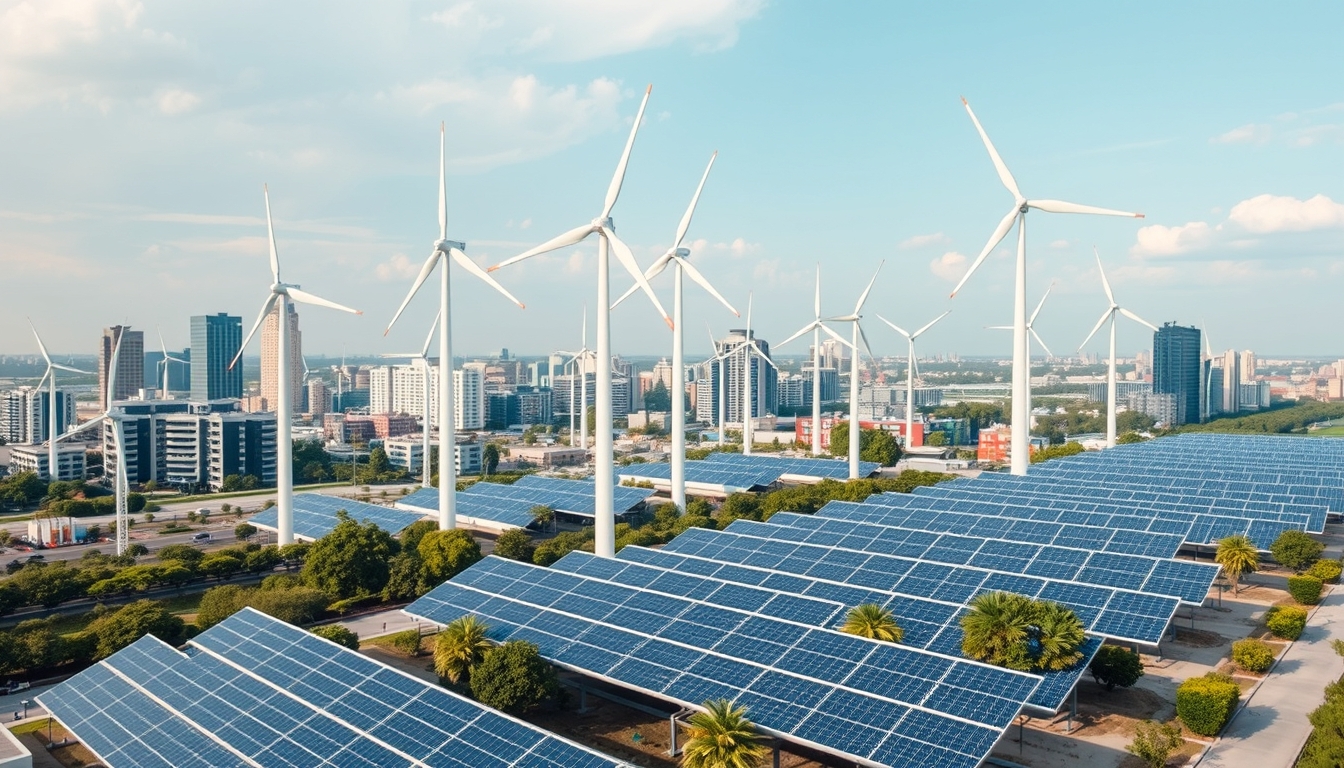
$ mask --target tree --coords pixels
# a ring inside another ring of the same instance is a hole
[[[1324,551],[1324,545],[1314,539],[1305,532],[1295,529],[1289,529],[1282,532],[1270,546],[1270,552],[1275,561],[1286,567],[1299,572],[1313,564],[1320,559]]]
[[[1258,550],[1250,539],[1242,535],[1235,535],[1222,539],[1218,543],[1214,559],[1222,567],[1225,574],[1233,586],[1235,595],[1239,590],[1239,584],[1243,575],[1258,570]]]
[[[146,512],[143,514],[143,518],[146,524],[150,524],[154,522],[155,518],[155,514],[152,512]]]
[[[249,590],[246,595],[246,605],[280,620],[291,624],[300,625],[314,621],[321,617],[332,600],[323,590],[299,586],[285,589],[269,589]]]
[[[753,768],[761,764],[770,751],[757,734],[753,725],[747,718],[747,709],[733,706],[727,699],[716,699],[704,702],[705,711],[693,714],[688,720],[688,740],[683,748],[682,764],[683,768]]]
[[[438,530],[438,521],[433,519],[423,519],[411,524],[401,531],[399,538],[403,552],[415,552],[418,548],[419,543],[423,536],[432,531]]]
[[[1141,659],[1138,654],[1126,648],[1112,645],[1103,645],[1089,666],[1089,671],[1096,682],[1111,691],[1118,687],[1127,688],[1133,685],[1144,673]]]
[[[558,676],[554,668],[543,659],[536,645],[527,641],[513,640],[487,650],[471,671],[469,682],[473,697],[481,703],[510,714],[522,713],[555,694],[559,688]]]
[[[420,540],[417,550],[423,564],[426,583],[430,586],[436,586],[477,562],[482,558],[480,546],[468,531],[461,529],[433,531],[427,534]]]
[[[644,401],[645,409],[650,412],[666,412],[670,411],[671,395],[668,388],[664,382],[660,379],[644,394]]]
[[[941,447],[947,444],[946,432],[937,430],[931,432],[925,437],[924,444],[928,446]]]
[[[1085,639],[1082,623],[1073,612],[1059,604],[1048,601],[1036,601],[1018,594],[1000,591],[983,593],[970,602],[970,611],[959,620],[963,629],[962,650],[967,657],[1022,671],[1060,670],[1069,668],[1082,657],[1078,649]]]
[[[423,579],[423,565],[417,551],[403,547],[403,551],[393,557],[389,564],[389,577],[382,591],[383,601],[396,601],[413,599],[423,593],[422,587]]]
[[[738,519],[761,520],[761,505],[757,495],[749,493],[735,493],[728,496],[721,505],[717,514],[719,528],[726,528],[733,520]]]
[[[221,492],[237,492],[253,490],[259,486],[259,479],[253,475],[244,475],[232,474],[224,477],[221,486]]]
[[[897,643],[903,639],[903,631],[896,622],[890,611],[876,604],[866,603],[857,606],[849,611],[841,631],[875,640]]]
[[[385,475],[389,474],[392,470],[391,466],[385,451],[382,447],[375,447],[370,452],[366,468],[368,475],[374,479],[378,479]]]
[[[494,554],[506,558],[531,563],[535,547],[530,536],[525,529],[512,529],[499,535],[495,543]]]
[[[352,650],[358,651],[360,643],[356,633],[339,624],[328,624],[311,629],[312,633]]]
[[[148,548],[143,544],[137,542],[128,545],[125,551],[125,555],[133,558],[147,555],[149,552]]]
[[[500,453],[498,445],[492,442],[487,442],[482,449],[482,467],[484,475],[492,475],[496,473],[500,460]]]
[[[555,521],[555,512],[551,507],[544,505],[536,505],[531,508],[530,512],[533,522],[537,524],[538,528],[544,530],[545,526]]]
[[[97,638],[95,659],[106,658],[148,634],[152,634],[170,645],[177,645],[183,641],[185,626],[181,618],[172,614],[160,603],[150,600],[140,600],[95,620],[89,626],[88,631]]]
[[[1079,442],[1068,442],[1061,445],[1054,445],[1034,451],[1030,457],[1030,463],[1035,464],[1076,455],[1084,452],[1085,448]]]
[[[244,541],[256,534],[258,529],[254,525],[247,523],[240,523],[234,527],[234,534],[236,539],[240,541]]]
[[[1144,442],[1147,438],[1143,437],[1143,435],[1135,431],[1130,431],[1123,434],[1119,435],[1116,441],[1119,444],[1134,444]]]
[[[902,452],[898,442],[890,433],[883,430],[860,429],[860,460],[877,463],[883,466],[893,466],[899,461]],[[833,456],[848,457],[849,429],[849,421],[840,421],[832,427],[830,437],[830,451]]]
[[[226,619],[244,606],[246,596],[252,590],[236,585],[227,585],[212,588],[205,591],[201,597],[195,621],[196,628],[203,631]]]
[[[201,550],[187,544],[172,544],[159,549],[157,556],[160,562],[169,561],[177,561],[190,569],[194,570],[205,556]]]
[[[1125,749],[1135,755],[1149,768],[1163,768],[1169,756],[1183,745],[1184,741],[1179,727],[1171,723],[1161,723],[1151,720],[1143,720],[1136,728],[1136,733],[1132,742]]]
[[[390,535],[373,523],[358,524],[343,511],[339,511],[337,516],[340,521],[330,533],[313,543],[305,558],[301,573],[302,583],[320,590],[336,600],[380,593],[389,578],[389,561],[399,550],[399,545]]]
[[[197,568],[200,573],[207,577],[213,577],[222,581],[232,577],[244,569],[244,559],[231,552],[221,552],[207,555],[202,559]]]
[[[487,638],[488,626],[472,615],[465,615],[449,623],[439,634],[435,643],[434,658],[435,670],[439,677],[453,685],[464,684],[469,678],[472,669],[492,646]]]

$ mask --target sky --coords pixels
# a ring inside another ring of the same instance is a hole
[[[432,283],[385,338],[383,332],[437,237],[438,124],[447,129],[449,232],[480,265],[493,265],[596,216],[647,84],[654,86],[613,221],[643,268],[666,250],[712,152],[719,152],[687,239],[696,265],[743,315],[753,292],[753,329],[776,344],[809,321],[818,264],[824,315],[846,314],[881,263],[864,322],[875,354],[904,354],[904,341],[876,318],[916,327],[950,308],[953,313],[921,339],[920,353],[1009,354],[1009,334],[984,328],[1011,321],[1014,235],[997,247],[954,300],[947,296],[1012,204],[959,98],[966,97],[1026,195],[1146,213],[1145,219],[1030,213],[1027,218],[1028,308],[1054,283],[1035,328],[1057,356],[1073,353],[1107,305],[1092,249],[1096,247],[1120,303],[1151,322],[1205,326],[1214,348],[1344,357],[1336,320],[1344,274],[1344,3],[1038,3],[849,3],[842,6],[758,0],[517,0],[359,3],[165,2],[157,0],[2,0],[0,15],[0,354],[36,353],[27,318],[57,354],[93,353],[102,327],[120,322],[164,336],[170,349],[188,346],[189,315],[230,312],[251,325],[270,285],[262,188],[269,183],[283,281],[365,312],[359,317],[300,307],[306,354],[399,352],[420,347],[437,307]],[[454,352],[536,354],[577,347],[585,304],[591,320],[596,294],[596,239],[494,272],[528,307],[522,311],[460,268],[453,268]],[[650,303],[638,295],[612,312],[613,352],[636,356],[669,353],[670,335]],[[744,324],[696,286],[686,287],[687,357],[708,352],[707,323],[716,335]],[[1122,320],[1120,353],[1151,347],[1151,331]],[[670,310],[671,272],[653,282]],[[613,294],[632,283],[613,261]],[[805,353],[805,339],[778,350]],[[1087,348],[1105,351],[1102,333]]]

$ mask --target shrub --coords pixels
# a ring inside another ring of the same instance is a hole
[[[418,629],[409,629],[389,635],[388,642],[397,650],[410,656],[419,656],[422,649],[422,638]]]
[[[1328,560],[1324,559],[1315,561],[1305,573],[1305,575],[1320,579],[1323,583],[1338,584],[1342,573],[1344,573],[1344,564],[1337,560]]]
[[[1140,655],[1128,649],[1113,645],[1103,645],[1089,666],[1089,670],[1095,681],[1110,691],[1117,687],[1127,688],[1133,685],[1144,673]]]
[[[312,629],[313,634],[327,639],[352,650],[359,650],[359,645],[358,635],[345,627],[338,624],[328,624]]]
[[[1288,640],[1297,640],[1305,628],[1308,613],[1305,609],[1294,606],[1273,606],[1266,612],[1265,619],[1268,630],[1276,637]]]
[[[1259,639],[1253,638],[1245,638],[1234,643],[1232,647],[1232,660],[1237,666],[1246,671],[1258,674],[1266,673],[1273,664],[1275,655],[1271,647]]]
[[[1301,530],[1290,529],[1282,532],[1270,546],[1270,553],[1277,562],[1288,568],[1299,571],[1309,566],[1320,558],[1324,550],[1324,546]]]
[[[1320,602],[1323,583],[1321,579],[1307,575],[1289,577],[1287,581],[1288,592],[1300,605],[1314,605]]]
[[[556,670],[540,657],[538,646],[526,641],[510,641],[486,651],[481,660],[471,671],[470,684],[473,696],[481,703],[511,714],[523,712],[555,694],[560,689]]]
[[[1184,744],[1180,728],[1171,723],[1160,723],[1150,720],[1146,720],[1138,724],[1134,740],[1125,749],[1137,757],[1149,768],[1163,768],[1169,756]]]
[[[1231,717],[1240,696],[1239,686],[1229,676],[1216,673],[1209,673],[1203,676],[1188,679],[1177,689],[1176,704],[1177,714],[1186,727],[1196,734],[1209,737],[1216,736]]]
[[[523,529],[513,529],[500,534],[495,542],[494,555],[527,563],[532,563],[535,547],[532,542],[531,536]]]

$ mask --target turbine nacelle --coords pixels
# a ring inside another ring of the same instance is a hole
[[[451,256],[451,250],[455,248],[461,251],[465,252],[467,245],[463,242],[444,239],[440,239],[435,242],[434,247],[435,251]]]

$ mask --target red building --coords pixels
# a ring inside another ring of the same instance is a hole
[[[859,419],[860,429],[885,431],[893,435],[903,447],[907,445],[904,420],[885,419],[881,420],[869,420]],[[795,421],[795,440],[807,446],[811,445],[812,435],[811,428],[812,418],[800,416]],[[823,450],[829,450],[831,429],[835,423],[848,422],[848,416],[823,416],[821,423],[821,443]],[[913,442],[909,447],[918,447],[924,445],[924,423],[916,421],[913,425]]]
[[[977,451],[977,461],[982,462],[990,462],[1007,463],[1011,457],[1011,437],[1012,429],[1010,425],[996,425],[989,428],[982,428],[979,433],[979,441]],[[1045,438],[1031,437],[1029,445],[1030,453],[1034,453],[1045,446]]]

